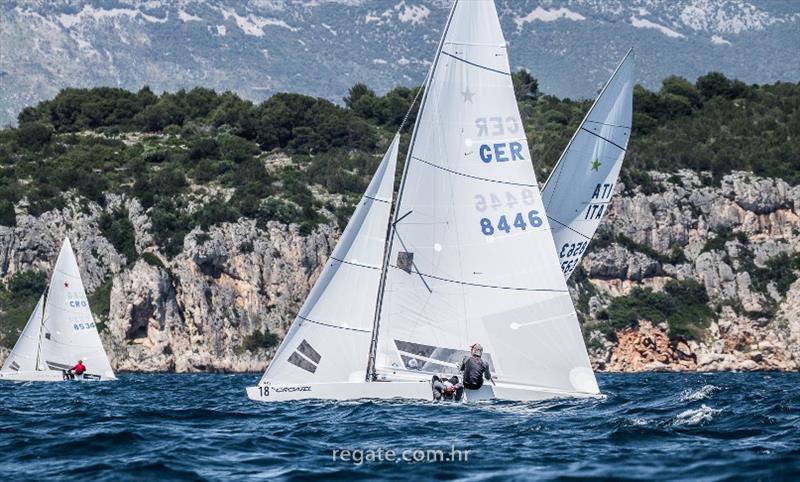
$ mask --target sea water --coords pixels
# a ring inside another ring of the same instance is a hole
[[[598,375],[603,396],[596,399],[550,401],[537,403],[489,402],[468,404],[386,401],[253,403],[247,399],[243,387],[256,383],[259,375],[154,375],[122,374],[116,383],[0,383],[0,477],[6,480],[338,480],[379,479],[547,480],[570,478],[669,480],[800,480],[800,373],[706,374],[645,374]]]

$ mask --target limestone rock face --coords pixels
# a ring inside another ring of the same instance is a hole
[[[659,274],[661,267],[660,263],[639,252],[634,253],[619,245],[616,245],[587,253],[583,265],[590,278],[611,279],[615,278],[639,281]]]
[[[795,281],[788,290],[779,291],[776,275],[767,268],[771,259],[784,254],[793,260],[800,256],[800,220],[797,212],[800,188],[790,186],[781,180],[760,178],[749,173],[735,172],[723,178],[719,187],[704,184],[696,172],[682,171],[675,175],[653,174],[655,189],[646,195],[639,187],[629,186],[614,201],[600,228],[613,237],[621,235],[665,255],[676,249],[681,250],[686,260],[675,264],[664,264],[653,274],[655,260],[643,265],[644,253],[634,253],[614,243],[601,249],[591,250],[581,263],[590,283],[606,297],[606,305],[614,297],[627,295],[635,286],[659,291],[671,279],[693,279],[702,284],[710,300],[709,305],[717,310],[716,321],[706,330],[702,340],[687,342],[696,360],[676,360],[668,342],[671,337],[666,327],[643,323],[637,328],[616,333],[618,341],[593,352],[596,367],[603,369],[626,371],[654,370],[800,370],[800,281]],[[603,309],[593,305],[587,315],[594,315]],[[800,278],[800,271],[790,267],[794,277]]]
[[[246,218],[188,233],[179,254],[169,259],[154,242],[150,214],[136,199],[109,193],[103,206],[73,196],[65,198],[65,207],[36,217],[26,214],[26,204],[17,205],[17,227],[0,227],[0,280],[6,282],[18,271],[34,269],[51,271],[62,239],[69,235],[77,255],[84,282],[89,292],[111,285],[106,327],[101,333],[115,369],[143,371],[262,371],[275,351],[245,343],[255,331],[284,335],[333,249],[340,232],[332,224],[323,224],[303,235],[297,226],[273,222],[260,226]],[[607,337],[601,329],[587,329],[587,344],[596,369],[626,371],[655,370],[800,370],[800,271],[792,272],[799,280],[781,285],[768,274],[777,256],[796,257],[800,251],[800,187],[742,172],[729,173],[715,187],[704,173],[681,171],[676,174],[652,173],[653,186],[619,186],[600,229],[606,241],[592,243],[582,263],[583,278],[569,287],[582,320],[591,326],[617,296],[627,296],[635,287],[662,291],[669,281],[695,279],[704,287],[715,318],[699,340],[682,341],[671,334],[666,324],[640,320],[640,324]],[[100,215],[124,208],[133,227],[137,260],[127,260],[99,230]],[[8,352],[0,348],[0,361]]]
[[[619,371],[623,372],[692,370],[697,367],[697,356],[689,343],[684,340],[670,340],[669,336],[661,329],[648,322],[642,322],[638,328],[623,330],[617,334],[618,342],[612,351],[608,365],[597,367],[610,371]]]
[[[308,235],[301,235],[297,226],[270,222],[261,230],[254,221],[242,218],[237,222],[213,226],[204,234],[197,228],[186,236],[182,253],[168,260],[153,243],[150,220],[137,201],[110,194],[104,209],[90,202],[87,209],[74,199],[68,201],[64,209],[45,213],[38,218],[21,214],[15,228],[0,227],[0,274],[5,281],[19,271],[37,269],[50,272],[64,236],[69,236],[76,253],[84,282],[89,293],[110,279],[111,289],[107,329],[100,333],[114,369],[124,371],[259,371],[265,368],[275,348],[243,350],[244,339],[257,331],[284,335],[335,245],[338,231],[330,225],[322,225]],[[100,232],[97,223],[102,212],[111,212],[124,205],[134,229],[137,251],[149,253],[130,264]]]
[[[198,242],[199,230],[187,235],[183,252],[164,266],[151,266],[141,259],[123,275],[116,278],[112,289],[109,334],[118,369],[151,371],[172,370],[180,372],[205,371],[260,371],[266,367],[271,352],[265,350],[245,351],[241,349],[245,337],[257,331],[284,334],[331,251],[335,230],[325,225],[308,236],[301,236],[295,227],[270,222],[265,231],[257,229],[256,222],[242,219],[238,222],[214,226],[205,234],[203,242]]]

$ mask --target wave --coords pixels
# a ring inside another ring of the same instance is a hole
[[[800,373],[768,374],[598,374],[604,397],[526,402],[497,401],[460,404],[366,400],[342,402],[310,400],[293,403],[261,404],[248,401],[242,387],[253,382],[254,375],[124,375],[114,384],[0,384],[0,479],[17,480],[213,480],[217,481],[363,478],[396,480],[440,478],[503,479],[619,478],[621,460],[625,465],[625,476],[632,480],[800,480],[800,437],[797,430],[800,417]],[[334,452],[345,449],[441,450],[450,455],[451,449],[470,450],[468,466],[456,463],[378,464],[356,467],[351,460],[334,460]],[[735,444],[735,450],[718,451],[721,443]]]
[[[699,389],[694,390],[690,389],[684,390],[681,394],[680,401],[697,401],[704,400],[710,397],[713,393],[717,392],[720,388],[714,385],[707,384]]]
[[[675,425],[679,425],[692,426],[701,424],[712,421],[715,415],[721,412],[722,410],[715,409],[704,404],[702,404],[700,408],[686,410],[677,415],[673,423]]]

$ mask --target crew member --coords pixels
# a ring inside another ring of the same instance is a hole
[[[491,375],[488,363],[482,359],[482,346],[476,343],[469,347],[471,355],[464,358],[459,369],[463,374],[463,386],[468,389],[475,390],[482,388],[484,379],[495,383]]]
[[[83,375],[86,372],[86,368],[82,360],[79,360],[75,366],[70,369],[67,373],[69,378],[70,379],[74,380],[76,375],[79,376]]]

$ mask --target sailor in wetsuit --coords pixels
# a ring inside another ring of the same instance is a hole
[[[482,346],[476,342],[470,348],[471,355],[464,358],[459,369],[463,374],[463,387],[469,389],[476,390],[481,388],[485,379],[495,384],[490,372],[488,363],[482,359]]]

